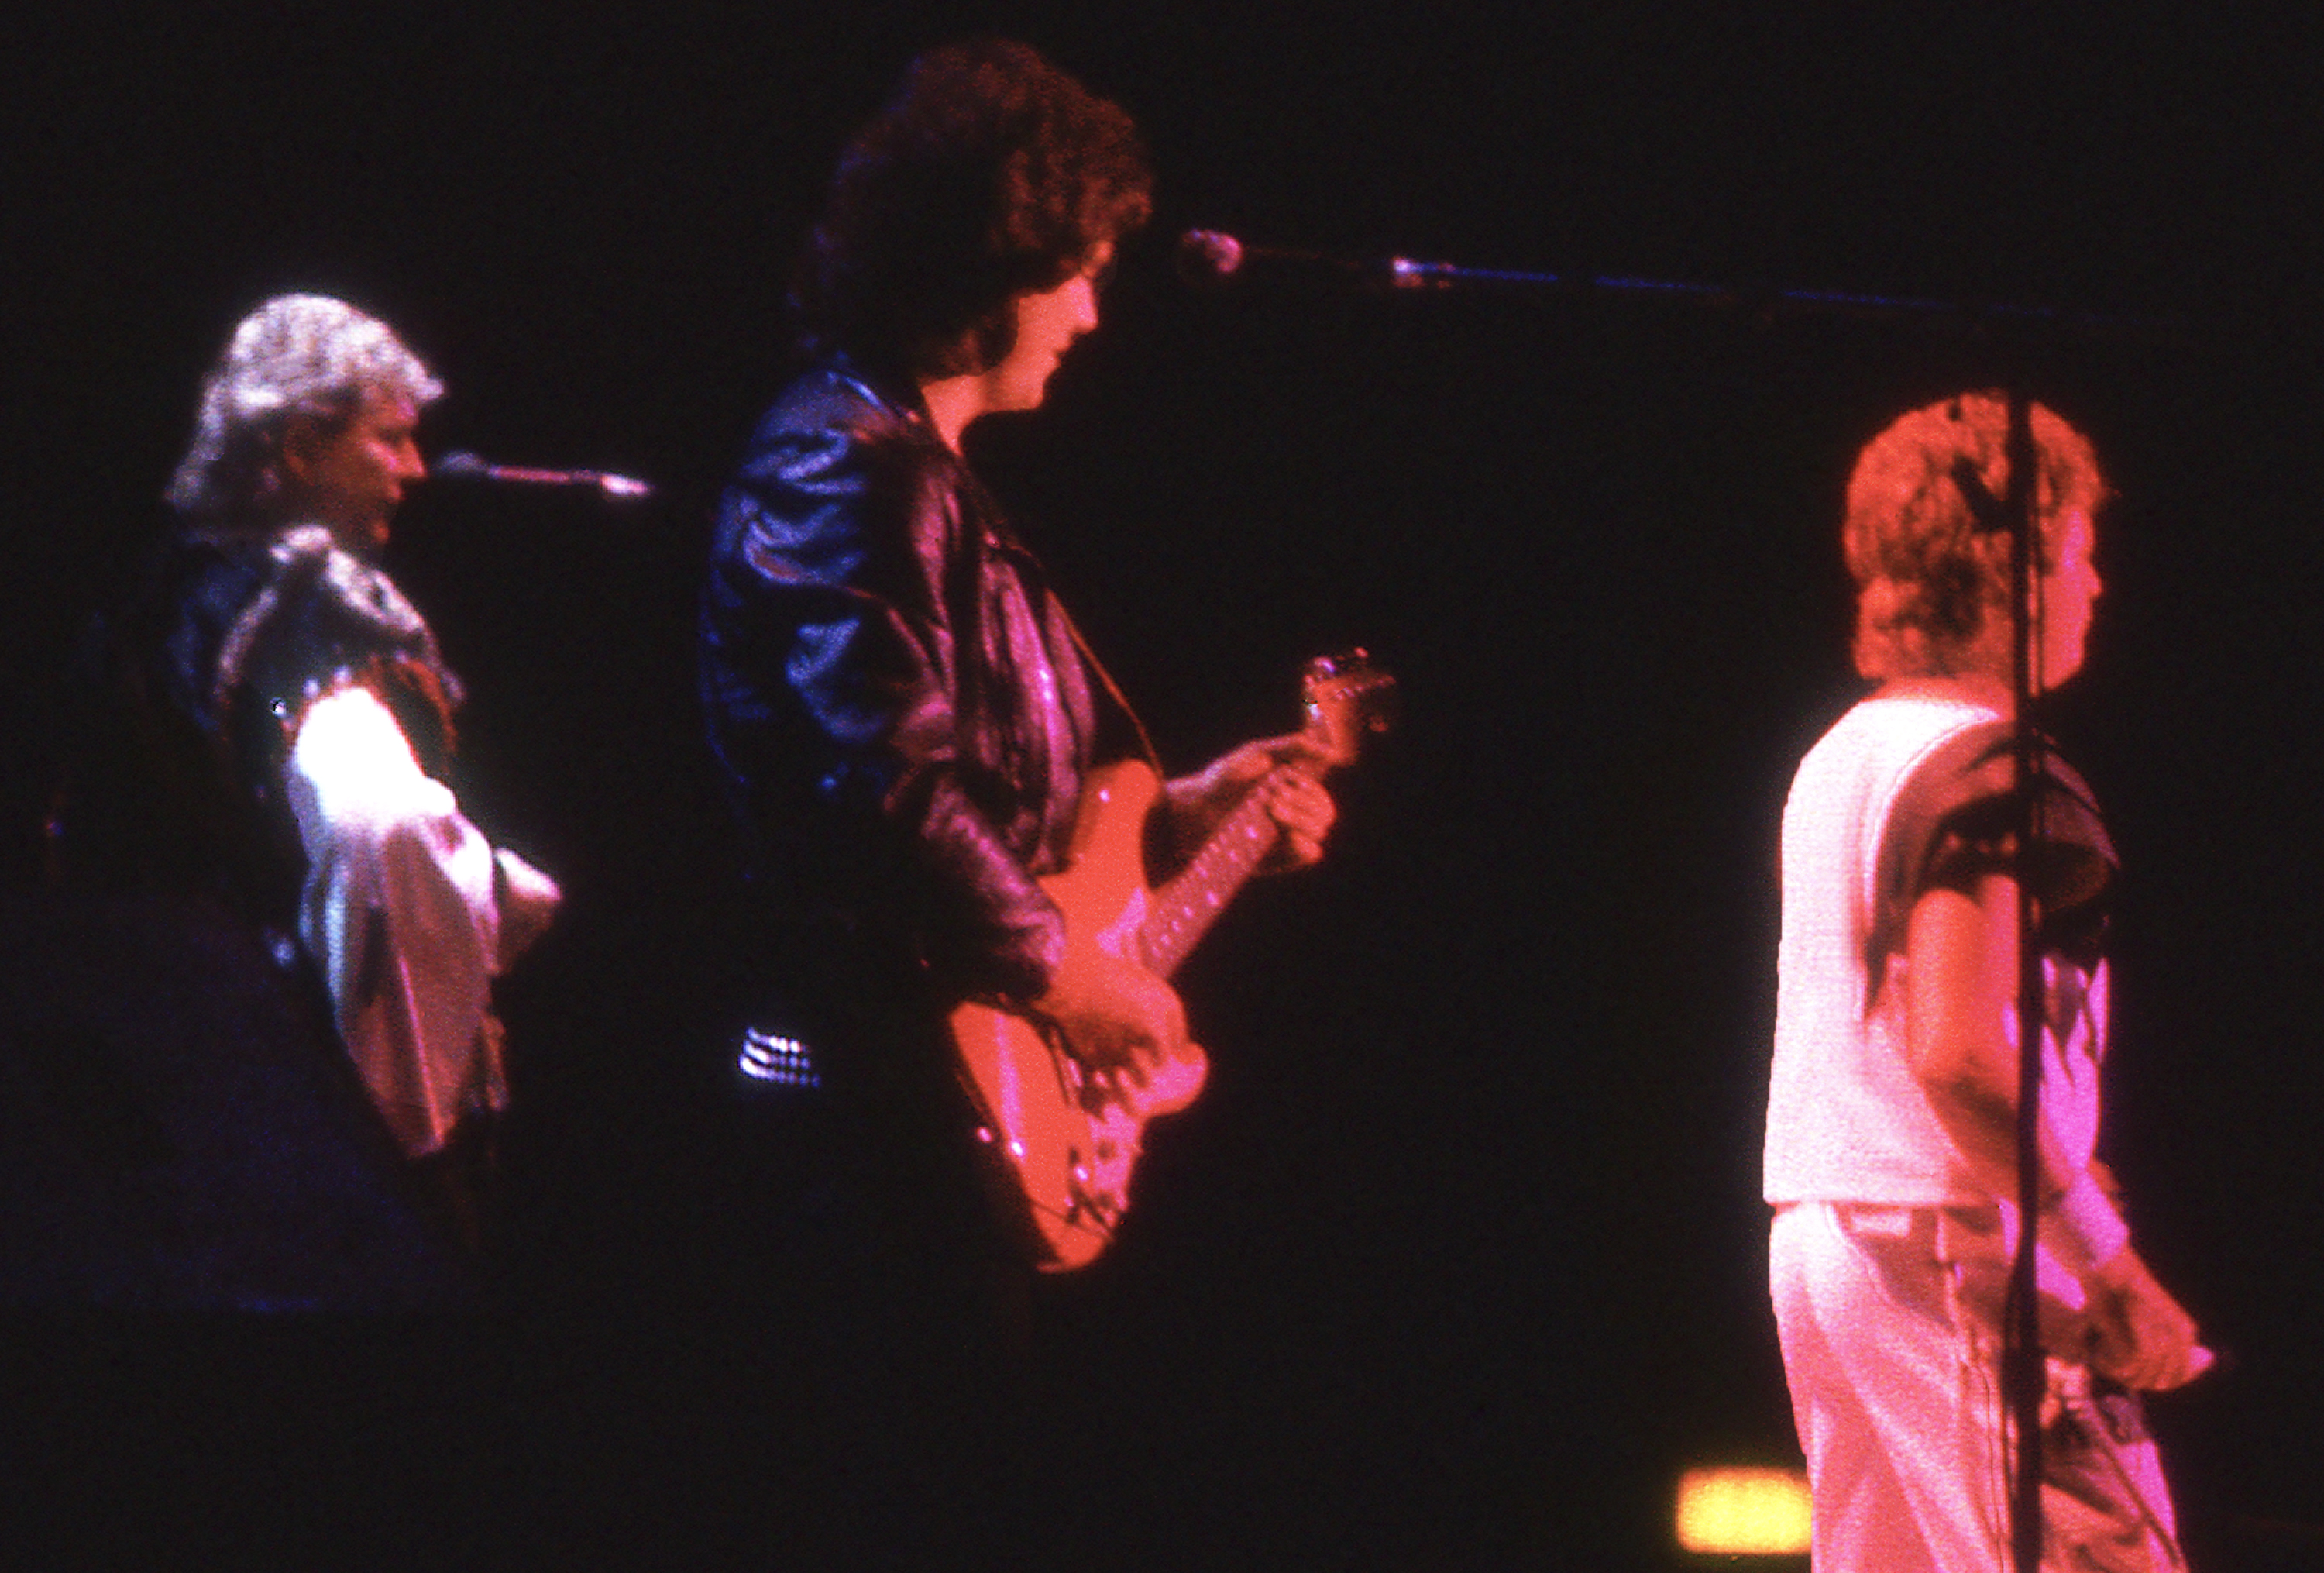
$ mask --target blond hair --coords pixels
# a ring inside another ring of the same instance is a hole
[[[342,423],[371,395],[408,398],[417,407],[441,396],[442,386],[385,323],[333,297],[291,293],[266,301],[239,323],[203,385],[194,437],[163,497],[188,516],[219,520],[262,503],[281,485],[277,465],[283,430],[294,414]]]

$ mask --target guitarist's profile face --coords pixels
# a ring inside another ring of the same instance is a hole
[[[987,412],[1037,410],[1045,400],[1047,383],[1066,352],[1078,339],[1099,326],[1097,280],[1111,263],[1112,247],[1110,243],[1100,246],[1084,266],[1052,289],[1019,295],[1012,301],[1015,317],[1015,340],[1008,354],[982,375]]]

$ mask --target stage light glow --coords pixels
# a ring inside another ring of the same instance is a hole
[[[1811,1494],[1803,1471],[1764,1467],[1704,1467],[1687,1470],[1679,1482],[1675,1530],[1680,1547],[1690,1551],[1726,1555],[1802,1555],[1810,1551]]]

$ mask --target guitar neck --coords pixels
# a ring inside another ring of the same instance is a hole
[[[1139,930],[1139,945],[1145,967],[1163,977],[1169,977],[1254,872],[1278,836],[1278,826],[1255,792],[1230,813],[1181,873],[1149,893],[1147,914]]]
[[[1147,909],[1135,938],[1138,952],[1147,968],[1166,978],[1171,976],[1275,845],[1281,831],[1260,792],[1253,791],[1230,811],[1185,867],[1173,878],[1148,893]],[[1311,770],[1333,770],[1352,761],[1363,735],[1386,729],[1392,679],[1371,667],[1360,649],[1310,662],[1303,680],[1303,702],[1308,717],[1301,735],[1310,746]]]

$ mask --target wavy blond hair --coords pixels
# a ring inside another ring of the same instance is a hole
[[[441,395],[443,387],[386,324],[337,298],[290,293],[268,300],[242,319],[204,383],[192,443],[164,493],[164,500],[187,515],[215,522],[263,504],[281,485],[277,465],[283,430],[295,414],[338,424],[352,416],[366,395],[401,396],[421,407]]]
[[[1842,550],[1858,589],[1853,654],[1859,673],[1875,680],[2006,669],[2011,541],[2000,516],[2009,488],[2007,399],[1998,391],[1968,392],[1910,412],[1876,436],[1859,454],[1848,486]],[[2029,412],[2036,452],[2035,509],[2043,567],[2053,564],[2068,518],[2077,511],[2093,518],[2108,494],[2092,447],[2083,433],[2038,403]]]

